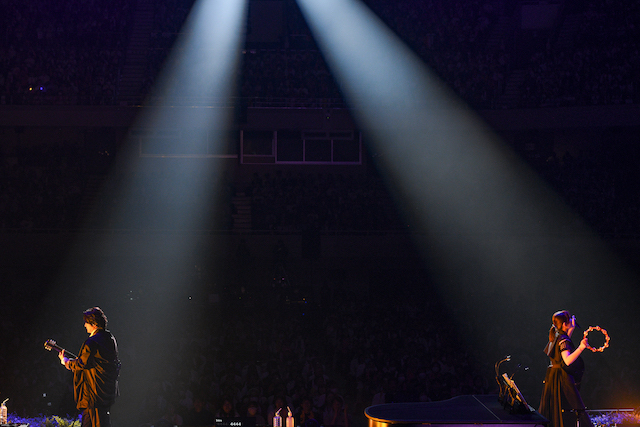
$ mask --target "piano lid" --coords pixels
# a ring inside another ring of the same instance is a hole
[[[390,424],[545,424],[550,422],[535,410],[529,413],[512,413],[501,405],[497,395],[464,395],[441,401],[432,402],[394,403],[371,406],[365,410],[365,414],[370,420]]]

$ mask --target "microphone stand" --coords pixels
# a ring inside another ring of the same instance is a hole
[[[500,366],[503,362],[507,362],[511,360],[511,356],[507,355],[501,360],[497,362],[494,366],[496,377],[496,381],[499,387],[499,402],[505,404],[506,400],[505,395],[506,397],[506,384],[502,380],[499,371]]]

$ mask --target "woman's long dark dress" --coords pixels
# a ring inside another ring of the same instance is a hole
[[[545,351],[550,358],[550,364],[547,368],[540,405],[539,412],[550,421],[549,427],[575,427],[578,420],[580,427],[594,427],[585,411],[585,406],[579,392],[579,388],[584,364],[580,357],[568,366],[564,364],[561,353],[566,349],[571,353],[575,350],[571,340],[567,335],[561,334],[556,337],[555,341],[549,343]]]

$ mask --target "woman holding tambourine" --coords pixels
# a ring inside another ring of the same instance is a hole
[[[594,427],[585,411],[585,407],[579,392],[580,384],[584,370],[584,363],[580,355],[586,348],[595,351],[602,351],[608,344],[609,338],[605,330],[598,327],[591,327],[585,334],[578,347],[574,347],[571,337],[577,325],[576,318],[564,309],[553,314],[552,319],[552,326],[549,332],[549,340],[544,350],[550,360],[550,364],[546,372],[539,412],[550,421],[549,427],[573,427],[579,422],[580,427]],[[588,344],[587,335],[594,328],[606,334],[606,345],[596,350]]]

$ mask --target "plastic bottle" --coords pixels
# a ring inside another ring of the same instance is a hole
[[[285,427],[295,427],[295,425],[293,415],[290,408],[287,405],[288,414],[286,419],[286,423]]]
[[[6,424],[8,423],[7,418],[7,409],[6,402],[10,399],[6,398],[2,403],[0,407],[0,424]]]
[[[273,419],[273,427],[282,427],[282,418],[280,415],[280,410],[283,408],[281,408],[277,410]]]

